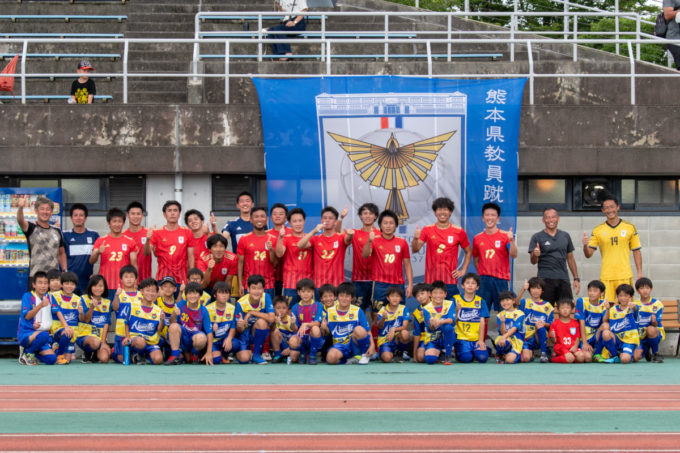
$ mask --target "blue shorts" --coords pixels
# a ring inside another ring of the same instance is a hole
[[[155,351],[160,350],[160,346],[157,344],[152,345],[146,344],[142,351],[140,351],[135,348],[131,348],[131,353],[137,353],[149,358],[150,354]]]
[[[288,300],[288,304],[291,308],[295,305],[300,301],[300,297],[296,289],[287,288],[283,288],[282,295]]]
[[[35,332],[30,332],[25,334],[20,337],[18,337],[18,341],[19,345],[26,349],[30,347],[29,341],[31,336]],[[51,339],[41,348],[41,352],[48,349],[52,349],[53,338],[49,338]]]
[[[232,340],[232,347],[231,352],[235,353],[240,351],[249,350],[250,344],[247,337],[245,340],[244,338],[234,337]]]
[[[459,287],[455,284],[446,284],[447,290],[446,300],[452,300],[454,296],[460,294]]]
[[[388,288],[395,286],[401,287],[402,291],[404,290],[404,285],[388,283],[380,282],[375,281],[373,285],[373,297],[372,310],[375,312],[379,312],[382,307],[387,304],[386,293]],[[402,300],[401,304],[404,304],[404,300]]]
[[[354,281],[352,282],[355,286],[356,290],[356,299],[353,303],[358,306],[363,310],[367,308],[371,307],[373,290],[373,281]]]
[[[181,334],[180,349],[185,352],[191,353],[193,346],[193,340],[194,336],[201,334],[205,334],[201,331],[193,332],[188,330],[182,326],[181,329]]]
[[[339,343],[332,345],[334,346],[331,347],[336,349],[342,353],[342,357],[343,359],[347,359],[353,357],[355,354],[355,350],[350,340],[350,343],[342,344],[344,343]]]
[[[460,353],[464,353],[468,352],[473,353],[475,351],[480,349],[478,344],[476,341],[458,340],[454,343],[454,347],[457,355]]]
[[[498,296],[503,291],[507,291],[509,288],[509,281],[494,277],[482,275],[480,278],[480,287],[476,294],[486,301],[490,312],[493,308],[497,313],[502,310]]]
[[[63,334],[65,328],[61,328],[52,336],[57,343]],[[75,345],[72,340],[71,343],[68,345],[66,353],[70,354],[74,354],[76,352]],[[71,328],[74,330],[74,336],[76,336],[77,335],[75,326]]]
[[[524,340],[523,349],[524,350],[533,350],[540,349],[540,347],[537,336],[535,335],[534,334],[531,338],[527,339]]]
[[[633,356],[635,350],[639,346],[635,344],[626,343],[622,341],[616,336],[615,335],[616,346],[619,354],[624,353],[628,354],[632,356]]]
[[[517,363],[520,359],[521,355],[521,351],[518,351],[514,350],[510,341],[508,341],[503,347],[496,345],[496,352],[504,357],[506,357],[508,353],[513,353],[515,354],[515,358],[513,362],[511,363]]]
[[[114,345],[113,352],[114,360],[116,360],[116,355],[123,355],[124,353],[124,347],[121,341],[125,338],[124,337],[117,335],[116,335],[114,339]]]
[[[223,343],[226,338],[226,337],[222,338],[216,339],[213,341],[212,350],[214,352],[220,352],[223,354],[229,354],[230,352],[234,352],[235,340],[236,342],[235,338],[232,338],[232,348],[226,352],[223,347]]]
[[[76,340],[76,344],[81,350],[85,351],[85,347],[84,343],[85,339],[89,337],[93,337],[98,339],[100,338],[93,335],[86,335],[84,336],[78,336],[78,338]],[[74,351],[75,353],[75,348]]]
[[[436,349],[440,351],[444,351],[445,350],[444,341],[443,335],[441,335],[436,339],[428,341],[425,345],[425,350]]]
[[[397,349],[397,345],[395,341],[393,340],[394,341],[387,342],[383,344],[380,346],[378,352],[380,356],[384,353],[382,352],[388,352],[394,354],[396,353]]]

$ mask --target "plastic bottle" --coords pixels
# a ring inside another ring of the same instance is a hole
[[[124,357],[123,364],[126,365],[130,365],[130,347],[129,345],[125,345],[124,348]]]

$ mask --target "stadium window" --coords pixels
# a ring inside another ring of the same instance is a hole
[[[568,210],[569,195],[568,188],[571,180],[564,178],[520,178],[518,181],[518,211],[541,211],[547,207],[553,207],[559,210]]]
[[[214,175],[212,179],[212,201],[213,211],[218,215],[225,215],[230,216],[239,214],[236,204],[236,198],[239,193],[246,191],[252,193],[255,199],[255,205],[266,205],[266,182],[265,178],[261,176],[245,175]]]
[[[133,201],[138,201],[145,205],[146,181],[142,175],[136,176],[110,176],[108,179],[108,209],[115,207],[125,210],[128,204]]]
[[[665,210],[677,208],[678,203],[677,184],[677,180],[673,179],[642,179],[637,180],[636,195],[636,209],[650,209]]]

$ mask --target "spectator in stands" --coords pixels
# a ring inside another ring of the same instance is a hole
[[[73,81],[71,88],[71,96],[68,103],[75,104],[92,104],[94,100],[94,96],[96,95],[96,89],[94,81],[89,78],[88,74],[94,69],[88,60],[81,60],[78,66],[77,73],[81,75],[79,78]]]
[[[29,251],[29,277],[33,277],[36,272],[46,269],[53,269],[61,267],[62,272],[67,270],[67,259],[62,235],[60,230],[49,223],[54,209],[54,202],[45,197],[39,197],[35,203],[35,212],[37,219],[35,223],[26,221],[24,216],[25,198],[19,197],[17,215],[17,223],[25,234]],[[29,286],[32,284],[29,279]]]
[[[530,260],[532,264],[538,264],[538,277],[543,279],[544,285],[543,299],[554,304],[561,299],[573,299],[567,267],[568,266],[574,278],[573,286],[577,296],[580,291],[580,282],[577,267],[573,253],[574,247],[570,235],[566,232],[558,229],[559,215],[555,208],[546,208],[543,212],[543,222],[546,228],[534,234],[531,238],[529,245]]]
[[[677,13],[680,8],[680,0],[663,0],[663,10],[664,16],[667,22],[667,29],[665,37],[667,39],[680,39],[680,26],[676,20]],[[673,57],[677,69],[680,70],[680,46],[667,44],[666,47]]]
[[[277,8],[280,12],[291,13],[295,13],[296,15],[291,14],[284,17],[281,25],[263,29],[263,33],[272,32],[281,32],[285,31],[292,32],[300,32],[306,30],[306,24],[305,17],[302,13],[306,12],[308,8],[306,0],[276,0]],[[272,43],[272,52],[277,55],[292,55],[290,44],[286,43]],[[291,39],[295,35],[281,33],[267,36],[272,39]],[[281,61],[285,61],[289,59],[285,56],[278,59]]]

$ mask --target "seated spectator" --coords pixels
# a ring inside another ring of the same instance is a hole
[[[306,30],[306,25],[305,16],[301,14],[308,10],[307,0],[276,0],[277,8],[280,12],[295,13],[298,15],[290,15],[283,17],[281,25],[263,29],[263,32],[280,32],[284,31],[299,32]],[[292,55],[290,43],[272,43],[272,52],[277,55]],[[289,39],[293,37],[293,34],[282,34],[277,34],[267,35],[272,39]],[[285,61],[289,59],[284,56],[278,60]]]
[[[94,81],[89,78],[88,74],[94,69],[88,60],[81,60],[78,66],[77,73],[81,75],[79,78],[73,81],[71,89],[71,96],[68,102],[71,104],[92,104],[94,100],[94,96],[96,93],[96,89]]]

